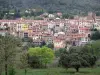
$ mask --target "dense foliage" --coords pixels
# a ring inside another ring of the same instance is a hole
[[[71,67],[75,68],[78,73],[80,67],[93,67],[94,66],[96,61],[97,61],[97,57],[95,55],[88,51],[88,49],[81,48],[83,49],[81,50],[77,50],[77,48],[73,48],[68,51],[64,52],[61,56],[59,61],[61,65],[65,67],[66,68],[71,68]]]
[[[13,67],[15,65],[16,59],[15,60],[16,56],[16,55],[21,45],[20,41],[16,38],[11,36],[0,36],[0,65],[1,65],[0,69],[3,70],[1,69],[5,68],[5,75],[9,75],[8,74],[9,67]],[[1,70],[1,72],[2,72],[2,71]]]
[[[90,43],[86,44],[88,45],[77,47],[71,47],[68,51],[66,48],[62,48],[58,50],[55,51],[55,56],[56,56],[54,60],[54,51],[52,50],[54,46],[52,45],[54,44],[49,44],[45,46],[44,47],[45,43],[44,41],[40,47],[33,47],[32,43],[32,39],[28,38],[26,39],[24,38],[22,43],[19,38],[8,35],[6,36],[0,36],[0,71],[0,75],[2,75],[1,73],[4,72],[5,72],[5,75],[16,75],[16,71],[15,67],[22,69],[24,69],[24,74],[27,75],[29,72],[27,68],[42,68],[51,67],[53,64],[53,67],[55,67],[54,65],[58,63],[58,59],[60,64],[60,65],[66,68],[75,68],[77,72],[78,70],[79,72],[79,68],[83,67],[87,68],[85,67],[94,67],[94,64],[95,66],[97,60],[100,59],[100,40],[94,41]],[[24,46],[28,46],[29,47],[24,50],[22,50]],[[23,45],[20,43],[26,44],[22,46]],[[27,42],[27,44],[24,43]],[[17,65],[14,64],[16,63]]]
[[[41,47],[43,48],[37,47],[33,48],[31,48],[28,50],[29,58],[29,62],[32,68],[33,67],[38,68],[42,66],[45,66],[46,67],[48,63],[49,63],[53,60],[54,56],[54,54],[53,50],[47,47]]]
[[[91,11],[97,11],[97,15],[99,15],[100,13],[99,14],[100,9],[99,11],[100,7],[100,4],[99,6],[100,1],[98,0],[0,0],[0,7],[3,8],[7,7],[9,4],[9,8],[22,9],[32,8],[32,9],[36,8],[37,9],[44,9],[44,10],[49,12],[52,13],[53,11],[53,13],[57,11],[62,12],[75,13],[73,14],[77,13]]]
[[[91,53],[92,53],[97,56],[97,57],[100,58],[100,40],[97,40],[91,43],[93,43],[88,45],[88,49],[91,50]],[[85,48],[86,48],[86,47]],[[92,49],[92,50],[91,49]]]
[[[99,40],[100,38],[100,31],[95,31],[91,36],[91,40]]]
[[[46,46],[49,48],[54,49],[54,44],[50,43]]]
[[[62,53],[66,52],[66,48],[61,48],[55,51],[55,55],[56,57],[60,57]]]

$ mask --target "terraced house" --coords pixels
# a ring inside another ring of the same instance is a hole
[[[73,19],[61,19],[45,20],[26,20],[22,19],[14,20],[0,20],[0,34],[2,35],[6,35],[8,33],[12,35],[17,36],[21,38],[25,38],[29,37],[33,39],[33,43],[37,45],[40,45],[43,40],[44,42],[45,40],[46,44],[53,43],[55,48],[62,48],[66,46],[66,42],[69,42],[69,44],[74,46],[83,45],[89,42],[90,40],[89,36],[91,35],[91,29],[93,28],[97,28],[95,29],[100,30],[100,17],[98,17],[93,13],[89,13],[88,16],[83,17],[75,16],[75,18]]]

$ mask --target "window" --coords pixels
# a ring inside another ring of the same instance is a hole
[[[56,25],[56,27],[59,27],[59,25]]]
[[[24,37],[27,38],[28,37],[28,33],[24,33]]]

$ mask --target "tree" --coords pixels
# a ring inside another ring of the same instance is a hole
[[[2,51],[0,47],[0,75],[2,75],[3,64],[4,60],[3,62],[3,55],[2,57],[3,51],[3,49]],[[1,39],[3,37],[1,36],[0,36]],[[1,40],[0,39],[0,41],[1,41]]]
[[[71,49],[70,50],[63,53],[60,57],[59,63],[66,68],[70,68],[71,67],[75,68],[77,72],[79,72],[79,68],[82,67],[90,67],[94,65],[95,65],[96,60],[97,60],[96,56],[91,54],[91,53],[88,52],[88,54],[87,52],[86,54],[87,50],[84,54],[83,50],[78,50],[74,48],[73,50],[73,48]]]
[[[29,66],[28,63],[28,56],[26,52],[23,52],[20,57],[21,65],[21,66],[24,70],[25,71],[25,75],[27,74],[27,67]]]
[[[99,40],[100,38],[100,32],[98,31],[97,31],[91,35],[91,40]]]
[[[73,19],[75,17],[71,14],[64,14],[63,13],[62,18],[67,19]]]
[[[54,57],[54,53],[53,50],[47,47],[46,47],[42,46],[44,47],[39,48],[41,47],[30,48],[28,51],[29,56],[32,57],[32,56],[35,57],[39,57],[39,62],[46,67],[47,65],[48,64],[52,61]]]
[[[96,56],[97,56],[98,60],[100,57],[100,40],[96,40],[96,41],[91,42],[93,43],[88,44],[83,47],[85,49],[84,51],[85,52],[87,51],[85,51],[87,48],[89,53],[90,52],[92,52],[90,53]]]
[[[28,58],[28,62],[31,67],[34,68],[43,68],[44,67],[41,61],[41,57],[39,56],[29,56]]]
[[[41,43],[40,47],[42,47],[46,45],[46,42],[43,40]]]
[[[15,38],[11,36],[1,36],[0,39],[0,52],[2,52],[1,56],[3,57],[2,60],[3,60],[3,64],[5,68],[5,75],[8,75],[8,68],[9,66],[13,66],[14,64],[17,51],[17,50],[20,45],[20,44],[17,38]]]
[[[46,46],[49,48],[54,49],[54,44],[50,43]]]
[[[43,20],[43,18],[41,17],[36,17],[33,19],[38,20]]]
[[[98,12],[96,12],[96,16],[100,16],[100,11]]]
[[[0,75],[2,75],[3,63],[2,51],[0,48]]]
[[[56,57],[60,57],[62,53],[66,52],[66,48],[60,48],[59,50],[55,51],[55,55]]]

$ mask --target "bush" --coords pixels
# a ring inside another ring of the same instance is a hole
[[[41,60],[39,56],[29,56],[29,63],[32,68],[43,68],[44,67],[42,63],[41,64]]]
[[[37,67],[38,68],[38,67],[41,67],[41,65],[46,67],[46,68],[47,64],[51,63],[54,57],[54,53],[53,50],[47,47],[42,47],[40,48],[40,47],[31,48],[29,49],[28,54],[29,54],[29,61],[31,63],[31,66],[34,68],[34,67]],[[32,64],[33,63],[33,64]],[[35,64],[35,65],[34,64]]]

